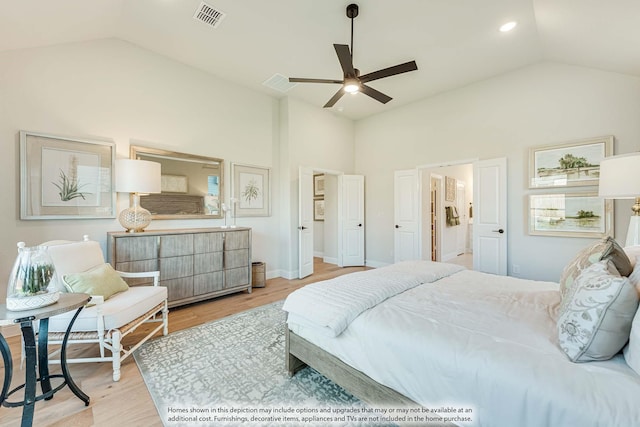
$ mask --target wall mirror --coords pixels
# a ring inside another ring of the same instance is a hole
[[[130,158],[157,162],[161,164],[162,192],[158,194],[141,195],[140,200],[141,205],[152,213],[154,219],[222,218],[223,188],[223,159],[207,157],[140,146],[133,144],[130,148]]]

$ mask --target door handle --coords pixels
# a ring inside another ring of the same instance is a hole
[[[395,225],[396,230],[397,229],[402,227],[399,225]]]
[[[496,232],[502,234],[504,233],[504,229],[500,228],[502,229],[494,230],[492,230],[492,232]]]
[[[362,224],[360,223],[359,222],[358,227],[362,227]]]
[[[303,226],[298,227],[299,230],[304,230],[308,228],[304,226]]]

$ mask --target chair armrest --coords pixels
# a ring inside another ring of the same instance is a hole
[[[124,278],[136,278],[153,277],[153,285],[158,287],[159,283],[159,277],[160,271],[136,272],[125,272],[115,270],[119,275]]]

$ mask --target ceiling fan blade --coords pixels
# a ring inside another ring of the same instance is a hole
[[[334,44],[334,48],[336,52],[342,68],[344,75],[347,76],[353,77],[356,75],[355,70],[353,66],[350,50],[348,45]]]
[[[303,78],[291,78],[293,77],[289,78],[289,82],[296,83],[328,83],[341,84],[344,82],[341,80],[321,79]]]
[[[365,94],[371,97],[384,104],[385,104],[391,100],[393,99],[387,95],[376,90],[366,85],[362,84],[361,83],[361,87],[360,91]]]
[[[383,78],[407,72],[413,71],[418,69],[415,61],[412,61],[405,63],[383,69],[370,73],[360,76],[360,81],[364,83]]]
[[[343,89],[341,87],[334,95],[323,107],[324,108],[329,108],[333,106],[344,94],[345,93]]]

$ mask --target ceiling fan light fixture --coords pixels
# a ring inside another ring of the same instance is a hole
[[[344,83],[343,90],[348,93],[355,93],[359,91],[360,89],[360,84],[358,80],[353,78],[348,78],[343,81],[345,82]]]

